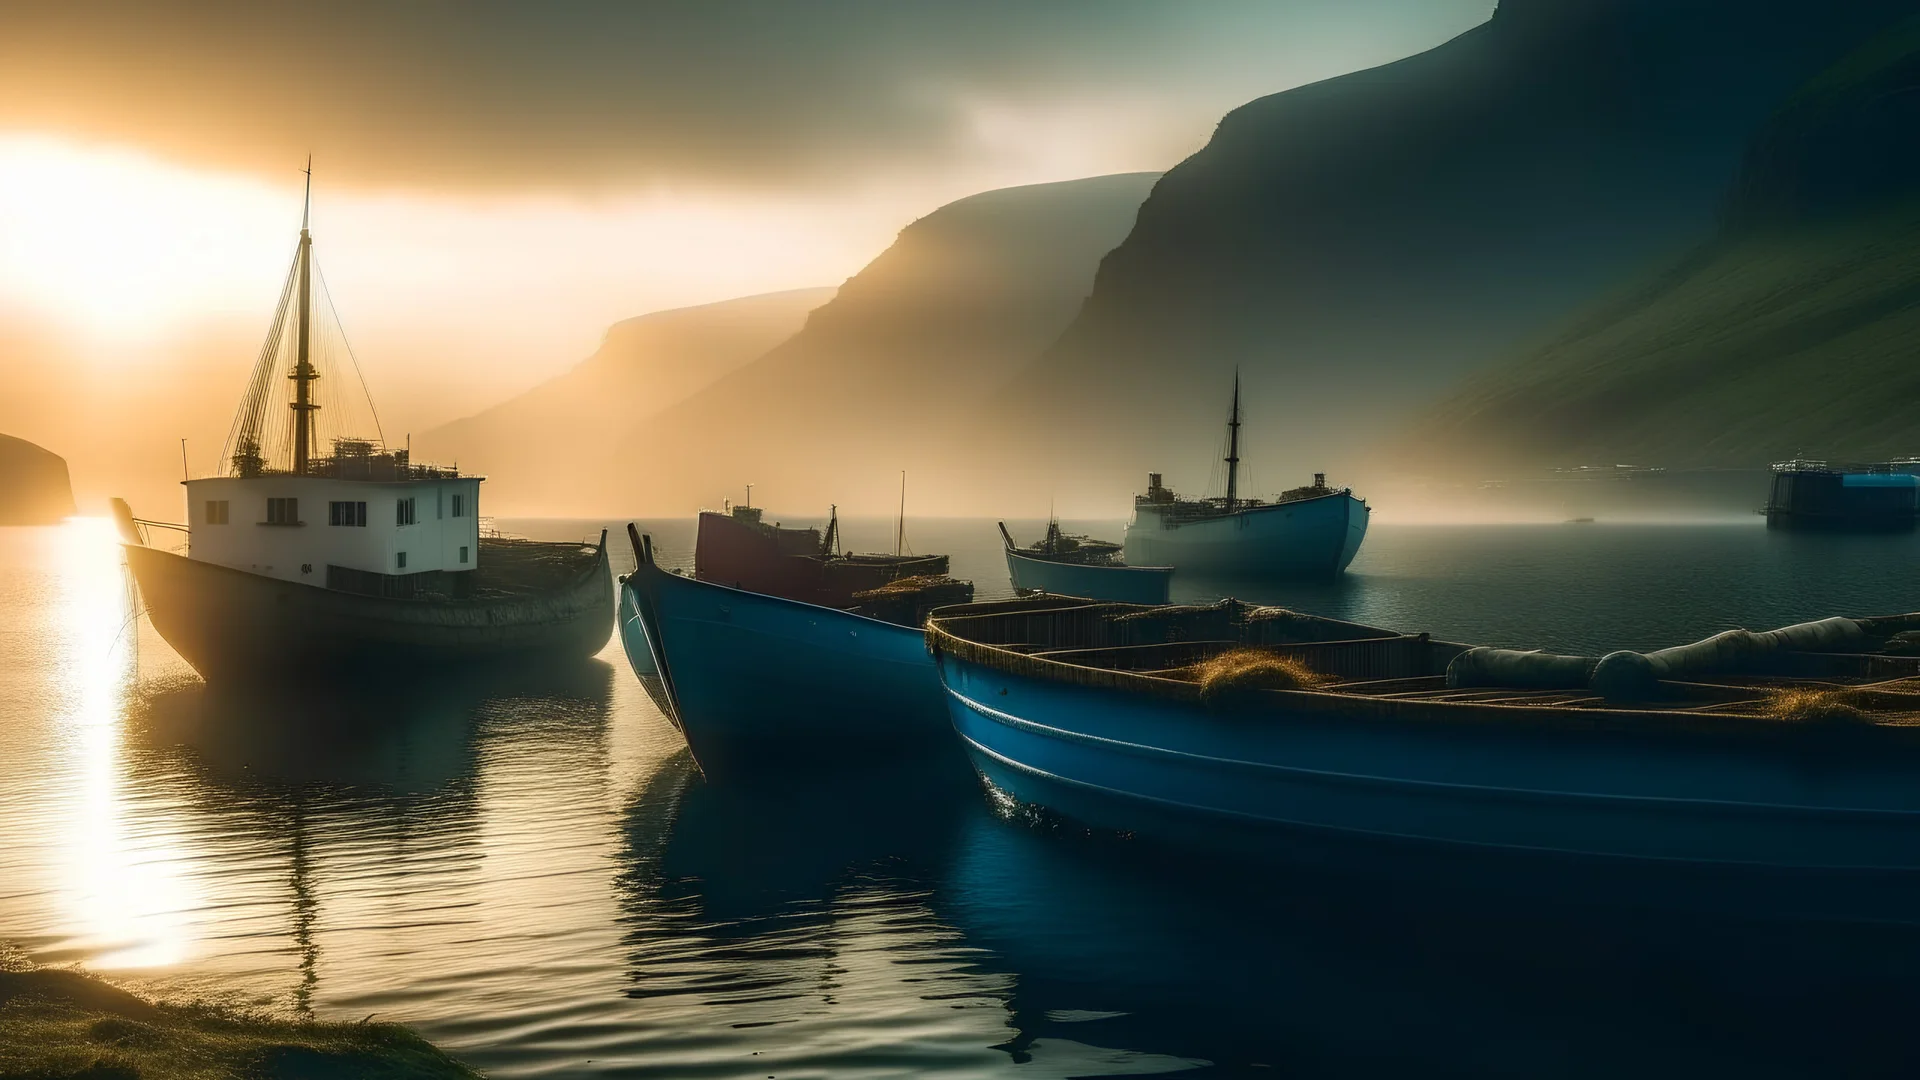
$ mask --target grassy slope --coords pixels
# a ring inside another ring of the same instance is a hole
[[[1598,293],[1630,283],[1651,261],[1668,259],[1713,233],[1719,197],[1751,134],[1781,97],[1876,29],[1900,4],[1806,0],[1502,0],[1492,21],[1421,55],[1254,101],[1227,115],[1207,147],[1170,171],[1141,209],[1137,228],[1103,263],[1093,295],[1077,320],[1007,398],[1065,432],[1058,451],[1128,461],[1128,472],[1210,456],[1217,395],[1241,369],[1264,452],[1341,471],[1344,458],[1386,439],[1481,363],[1560,327]]]
[[[1636,291],[1587,314],[1550,343],[1482,375],[1434,412],[1409,442],[1424,450],[1441,445],[1475,459],[1529,459],[1546,465],[1629,460],[1679,465],[1750,465],[1797,454],[1859,459],[1920,453],[1920,429],[1910,413],[1920,375],[1910,356],[1920,323],[1920,190],[1905,146],[1920,119],[1910,102],[1920,87],[1920,20],[1912,20],[1871,42],[1791,96],[1755,141],[1727,205],[1728,225],[1719,238]]]
[[[1920,367],[1912,362],[1913,342],[1920,339],[1920,207],[1905,207],[1861,220],[1772,230],[1714,244],[1639,293],[1594,313],[1543,349],[1474,381],[1419,430],[1415,443],[1463,447],[1476,457],[1528,456],[1554,464],[1649,460],[1672,465],[1750,465],[1797,454],[1867,458],[1920,452],[1920,431],[1910,407],[1920,393]]]
[[[286,1021],[204,1006],[156,1005],[73,970],[38,969],[27,971],[0,971],[0,1080],[74,1078],[109,1080],[257,1077],[263,1080],[336,1077],[374,1080],[474,1078],[475,1074],[403,1027],[390,1024],[339,1024]]]

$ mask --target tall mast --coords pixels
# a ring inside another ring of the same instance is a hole
[[[1240,396],[1240,378],[1236,370],[1232,408],[1229,425],[1230,431],[1229,453],[1225,460],[1228,465],[1226,496],[1226,509],[1230,512],[1235,508],[1237,489],[1237,469],[1239,461],[1238,448],[1238,432],[1241,425],[1239,400]]]
[[[311,402],[311,384],[317,375],[310,361],[311,294],[311,239],[310,235],[311,163],[310,157],[306,170],[306,191],[298,256],[298,289],[297,362],[291,377],[296,383],[295,420],[294,471],[298,476],[308,474],[312,431],[311,414],[319,407]]]
[[[906,473],[903,469],[901,486],[900,507],[896,537],[896,555],[903,554],[904,524],[904,507],[906,488]]]

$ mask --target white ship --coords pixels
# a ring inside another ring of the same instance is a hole
[[[1124,552],[1127,563],[1142,566],[1171,566],[1184,575],[1246,577],[1332,577],[1344,572],[1357,553],[1366,534],[1371,509],[1348,488],[1328,488],[1323,473],[1314,474],[1313,484],[1283,492],[1271,501],[1237,496],[1240,381],[1236,378],[1229,428],[1226,495],[1222,498],[1185,499],[1163,485],[1160,473],[1149,474],[1148,491],[1135,498],[1135,512],[1125,534]]]
[[[348,681],[372,669],[414,670],[431,663],[508,661],[591,656],[611,635],[612,587],[603,532],[599,545],[542,543],[489,536],[480,529],[480,476],[412,461],[407,449],[385,447],[369,396],[339,385],[351,362],[334,313],[317,318],[312,239],[304,218],[295,258],[216,476],[185,479],[186,513],[180,524],[138,520],[124,501],[114,500],[128,562],[155,630],[202,675],[221,682],[282,681],[293,675]],[[187,541],[170,551],[155,541],[156,528]],[[366,415],[358,421],[346,416],[364,399]],[[372,426],[373,434],[352,435],[356,421]],[[321,420],[335,431],[323,442]]]

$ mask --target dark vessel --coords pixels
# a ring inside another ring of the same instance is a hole
[[[861,604],[862,596],[907,580],[945,579],[951,565],[948,556],[841,552],[836,506],[824,533],[818,528],[789,528],[764,522],[762,509],[744,504],[729,507],[723,514],[704,510],[698,518],[694,575],[698,580],[816,605],[844,609]],[[966,586],[966,597],[941,602],[963,602],[971,597],[971,586]]]
[[[1800,459],[1774,464],[1770,500],[1762,512],[1771,528],[1859,531],[1889,531],[1912,530],[1920,519],[1920,477],[1914,474],[1920,463],[1912,459],[1860,465],[1831,465],[1826,461]]]
[[[332,319],[315,319],[311,236],[304,220],[298,247],[268,335],[223,453],[221,475],[187,479],[185,524],[140,521],[120,499],[114,505],[129,565],[156,630],[205,678],[227,682],[278,680],[302,674],[343,680],[367,670],[516,657],[591,656],[611,634],[613,597],[604,530],[598,543],[547,544],[482,535],[478,476],[412,461],[407,449],[385,447],[369,399],[331,388],[354,365],[331,362],[346,344]],[[156,527],[186,534],[184,551],[163,550],[149,542]],[[348,418],[363,399],[371,436]],[[322,453],[322,417],[334,428]]]

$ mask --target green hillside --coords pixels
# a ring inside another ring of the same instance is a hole
[[[1920,365],[1914,362],[1920,335],[1920,32],[1913,23],[1837,65],[1787,102],[1754,141],[1727,204],[1721,236],[1635,291],[1590,311],[1541,347],[1476,377],[1415,429],[1410,445],[1471,460],[1554,465],[1624,461],[1679,465],[1752,465],[1795,455],[1863,459],[1920,453]]]
[[[1126,474],[1210,458],[1222,391],[1241,372],[1259,455],[1344,472],[1485,363],[1553,333],[1593,301],[1713,237],[1724,198],[1757,130],[1799,88],[1915,8],[1906,0],[1501,0],[1489,22],[1418,56],[1259,99],[1227,114],[1207,146],[1170,171],[1141,208],[1134,231],[1102,263],[1091,297],[1067,332],[1004,395],[1005,408],[1058,435],[1056,450],[1123,466]]]

